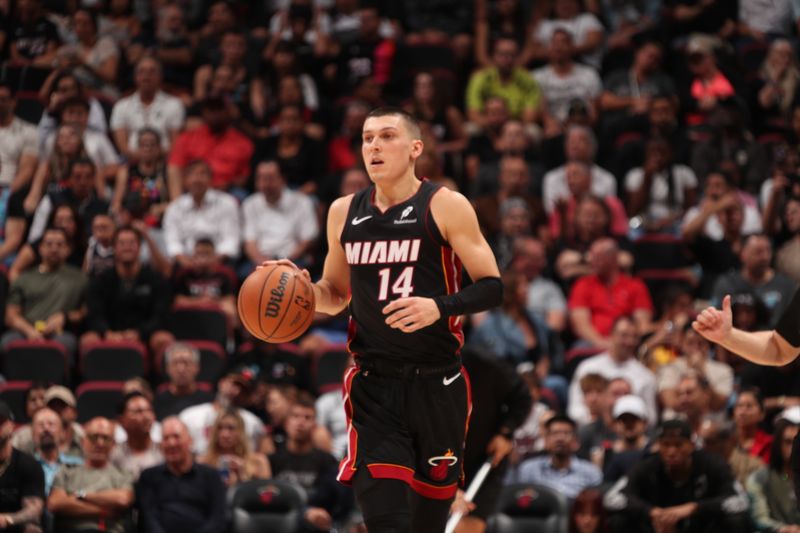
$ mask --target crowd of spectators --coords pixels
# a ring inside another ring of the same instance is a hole
[[[417,162],[417,174],[468,196],[501,268],[505,289],[503,307],[464,319],[467,344],[519,374],[534,401],[526,421],[500,435],[511,443],[507,481],[552,486],[571,500],[573,531],[800,531],[800,518],[792,495],[791,442],[800,427],[800,384],[793,365],[780,369],[755,366],[705,341],[689,326],[696,311],[731,294],[734,326],[750,331],[774,326],[800,282],[800,8],[794,0],[386,0],[9,0],[0,2],[0,242],[3,351],[19,340],[52,340],[63,346],[70,364],[68,384],[32,383],[24,423],[0,402],[0,527],[32,532],[41,515],[42,530],[127,530],[138,521],[145,531],[223,531],[226,519],[224,490],[251,479],[287,479],[309,493],[303,528],[324,531],[358,522],[351,494],[333,480],[348,443],[341,393],[314,388],[312,361],[347,338],[347,317],[323,317],[293,346],[269,346],[248,337],[238,320],[234,301],[241,281],[263,260],[285,257],[318,275],[326,251],[325,218],[330,201],[370,185],[361,160],[361,128],[368,110],[385,104],[401,107],[421,120],[425,151]],[[126,381],[117,419],[80,417],[74,389],[82,381],[80,353],[99,340],[141,344],[153,372]],[[225,365],[214,383],[197,382],[202,360],[195,345],[178,341],[168,319],[174,306],[218,307],[228,322]]]

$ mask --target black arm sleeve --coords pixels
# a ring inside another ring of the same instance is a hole
[[[503,284],[499,277],[486,277],[478,280],[454,294],[438,296],[434,298],[442,317],[456,316],[484,311],[498,306],[502,303],[503,293]]]
[[[775,331],[789,343],[794,347],[800,347],[800,288],[795,293],[789,305],[785,310],[778,322]]]

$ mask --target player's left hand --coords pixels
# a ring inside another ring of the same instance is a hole
[[[407,333],[413,332],[428,326],[437,321],[441,316],[438,306],[432,298],[415,297],[399,298],[391,302],[383,308],[382,312],[387,316],[385,320],[386,324]]]
[[[487,446],[487,453],[492,456],[492,466],[496,467],[513,449],[513,442],[505,436],[499,434],[494,436]]]

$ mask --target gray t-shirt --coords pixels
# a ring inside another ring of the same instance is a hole
[[[526,306],[528,311],[536,315],[544,321],[546,320],[547,313],[551,311],[566,311],[566,300],[562,291],[556,283],[546,278],[539,276],[530,283],[528,289],[527,302]]]
[[[80,466],[69,468],[63,468],[57,473],[53,483],[52,489],[61,489],[71,495],[81,491],[88,493],[117,489],[126,489],[133,490],[132,480],[129,474],[121,471],[109,463],[103,468],[93,468],[86,466]],[[98,520],[88,517],[62,517],[56,516],[56,530],[58,531],[102,529],[114,533],[125,533],[125,517],[117,519],[103,518],[104,528],[99,528]]]
[[[712,294],[711,303],[718,307],[725,295],[729,294],[732,296],[739,293],[754,292],[762,301],[770,312],[770,327],[774,327],[787,307],[797,287],[795,283],[786,276],[777,271],[770,281],[755,287],[743,278],[740,271],[734,271],[720,277],[714,287]]]

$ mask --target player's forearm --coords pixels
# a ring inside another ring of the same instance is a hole
[[[346,297],[338,292],[331,283],[323,279],[313,285],[315,298],[315,311],[333,316],[338,314],[347,307],[347,301]]]
[[[719,344],[730,351],[750,361],[761,365],[776,366],[782,366],[793,360],[796,355],[780,349],[774,331],[767,331],[747,332],[734,327],[727,336]]]

